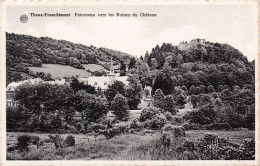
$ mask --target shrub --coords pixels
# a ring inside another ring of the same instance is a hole
[[[98,123],[92,123],[88,125],[88,129],[89,129],[93,132],[94,131],[95,132],[99,132],[101,130],[106,129],[106,125]]]
[[[141,129],[142,128],[142,124],[138,121],[136,120],[132,120],[134,121],[130,124],[130,128],[133,129]]]
[[[76,145],[75,144],[75,137],[71,135],[67,136],[64,142],[64,143],[67,147],[72,146]]]
[[[126,128],[122,126],[120,127],[117,126],[115,127],[104,130],[102,130],[98,133],[103,134],[104,134],[104,136],[108,139],[112,138],[117,135],[123,134],[124,133]]]
[[[173,130],[175,126],[169,123],[168,123],[164,125],[162,129],[162,131],[172,131]]]
[[[129,131],[132,123],[126,122],[120,122],[115,124],[114,123],[114,128],[118,128],[116,129],[120,131],[120,135],[122,133],[125,133]]]
[[[167,121],[158,117],[156,117],[150,120],[148,120],[143,123],[143,127],[147,129],[150,129],[157,130],[162,128],[166,122]]]
[[[16,146],[12,146],[7,148],[7,152],[11,152],[17,150],[18,147]]]
[[[218,136],[214,134],[208,134],[203,137],[205,138],[199,139],[199,141],[197,147],[198,145],[198,153],[202,156],[199,156],[203,159],[216,159],[218,155],[217,154]]]
[[[40,139],[38,136],[31,136],[31,138],[30,142],[35,145],[37,145],[39,143]]]
[[[79,131],[85,127],[81,124],[83,123],[78,122],[75,127],[77,127],[75,128]]]
[[[240,147],[239,152],[240,150],[240,159],[243,160],[254,160],[255,158],[255,140],[252,138],[248,139],[245,139],[241,146]]]
[[[171,142],[169,135],[167,134],[163,134],[160,139],[161,143],[163,146],[168,147],[170,146],[170,140]]]
[[[62,141],[63,143],[63,139],[59,136],[61,135],[54,135],[56,136],[50,135],[49,136],[49,137],[52,141],[54,144],[56,148],[56,149],[63,148]]]
[[[157,114],[159,113],[158,109],[156,108],[149,107],[147,108],[143,110],[142,110],[141,114],[139,118],[139,121],[142,122],[153,119],[156,115]]]
[[[212,122],[216,116],[216,114],[214,110],[213,111],[213,106],[210,104],[209,104],[205,106],[196,111],[190,112],[186,114],[183,118],[186,120],[190,120],[190,122],[194,123],[198,123],[203,125],[208,124]]]
[[[17,146],[20,152],[21,151],[28,151],[29,150],[28,147],[30,143],[31,140],[31,136],[27,135],[20,135],[22,136],[18,136],[18,139]]]
[[[70,126],[66,123],[68,122],[64,122],[63,124],[63,128],[66,130],[70,130],[69,129]]]
[[[53,129],[56,130],[62,128],[62,121],[60,116],[52,116],[54,117],[50,117],[52,118],[51,121],[51,127],[53,131]]]
[[[196,150],[195,147],[195,146],[194,142],[190,141],[185,141],[182,145],[183,149],[184,147],[186,151],[192,151],[192,152]]]
[[[180,126],[176,126],[171,124],[167,124],[162,128],[162,132],[165,132],[170,131],[174,136],[175,137],[185,137],[186,135],[184,129],[184,127]]]
[[[77,134],[78,132],[78,131],[75,126],[72,126],[68,125],[69,130],[68,128],[69,132],[69,133],[73,133]]]
[[[238,149],[232,146],[226,146],[222,147],[220,150],[219,148],[218,156],[216,156],[217,159],[226,160],[231,160],[238,159],[239,153]]]
[[[179,126],[178,127],[174,127],[174,136],[177,137],[186,137],[186,135],[183,127]]]
[[[212,159],[233,160],[254,160],[255,158],[255,143],[254,139],[246,139],[240,146],[235,144],[233,144],[228,141],[224,139],[219,138],[217,135],[213,134],[207,134],[204,138],[199,140],[199,142],[197,146],[198,151],[201,156],[201,159]]]
[[[180,147],[179,145],[176,150],[178,154],[179,153],[182,153],[186,151],[194,152],[196,150],[195,143],[193,141],[189,141],[185,140],[186,141],[182,143]]]

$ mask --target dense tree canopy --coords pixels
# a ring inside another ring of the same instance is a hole
[[[73,123],[72,118],[76,111],[84,115],[87,125],[91,122],[98,123],[104,118],[107,113],[109,108],[118,120],[127,120],[129,117],[128,109],[137,109],[141,101],[142,93],[142,89],[147,85],[152,86],[153,108],[143,109],[140,120],[144,122],[146,117],[153,117],[154,114],[153,109],[159,114],[163,116],[167,114],[167,119],[173,119],[178,109],[182,109],[188,101],[195,109],[183,117],[187,123],[198,123],[206,128],[216,124],[221,124],[228,128],[246,127],[253,129],[255,116],[255,89],[254,62],[248,62],[247,58],[240,52],[234,48],[226,44],[212,43],[207,41],[202,43],[194,41],[189,43],[184,43],[184,46],[174,46],[171,44],[156,45],[150,52],[146,52],[142,60],[130,59],[129,71],[126,72],[125,60],[130,58],[123,53],[103,48],[98,49],[93,46],[76,45],[72,43],[64,41],[58,41],[47,38],[35,38],[22,35],[7,34],[8,38],[7,55],[7,76],[8,80],[18,80],[25,77],[20,75],[23,73],[31,74],[27,67],[30,66],[41,66],[42,63],[48,63],[67,64],[81,69],[81,64],[88,63],[100,63],[102,60],[102,65],[107,68],[108,66],[109,56],[116,60],[115,64],[121,64],[120,69],[122,74],[128,75],[128,85],[116,80],[105,92],[106,99],[101,97],[101,89],[99,89],[97,95],[94,87],[81,83],[74,77],[70,86],[65,86],[45,84],[25,84],[19,87],[16,91],[16,99],[20,101],[20,107],[11,111],[7,115],[8,119],[7,124],[10,128],[21,125],[29,125],[27,124],[38,126],[38,129],[43,130],[48,127],[58,129],[61,124],[60,112],[62,112],[67,123]],[[51,76],[44,73],[35,73],[39,77],[50,80]],[[27,119],[28,123],[16,122],[17,117],[15,113],[23,118]],[[26,109],[31,115],[23,114]],[[31,42],[31,39],[35,39],[36,43]],[[30,47],[21,51],[18,49]],[[21,42],[26,39],[25,45]],[[14,42],[14,37],[19,42]],[[158,120],[152,118],[155,123]],[[47,48],[46,43],[50,43]],[[61,51],[56,50],[58,47]]]
[[[50,112],[54,112],[57,110],[61,110],[66,108],[69,107],[69,103],[71,96],[73,93],[72,89],[70,89],[70,87],[62,85],[56,85],[58,84],[53,85],[45,83],[41,83],[33,85],[34,84],[32,84],[27,83],[20,86],[16,89],[15,95],[15,99],[19,101],[20,104],[24,106],[31,111],[36,114],[40,114],[43,111]]]
[[[196,86],[203,85],[207,87],[211,84],[215,90],[219,85],[227,85],[230,87],[234,85],[242,86],[245,84],[254,84],[254,65],[251,65],[255,62],[248,62],[247,58],[240,52],[234,48],[226,44],[213,43],[209,42],[205,42],[204,44],[194,42],[192,43],[187,43],[187,47],[185,49],[181,49],[179,46],[174,46],[170,44],[166,44],[164,43],[161,47],[157,45],[155,48],[153,48],[150,54],[146,54],[147,61],[149,66],[154,69],[155,63],[159,63],[158,64],[157,68],[165,71],[172,76],[181,75],[183,79],[181,80],[175,79],[174,84],[181,85],[179,86],[185,85],[189,89],[192,85]],[[169,65],[171,68],[170,70]]]
[[[26,35],[20,35],[12,33],[6,33],[6,56],[7,78],[7,84],[13,81],[18,81],[23,80],[29,78],[36,77],[27,67],[33,66],[40,67],[44,64],[54,64],[69,65],[79,69],[84,69],[83,64],[97,64],[101,65],[107,69],[109,69],[111,57],[112,57],[114,65],[121,64],[119,63],[131,58],[130,55],[122,52],[109,49],[105,48],[97,48],[93,46],[87,46],[80,44],[76,44],[68,41],[51,39],[52,38],[44,37],[38,38]],[[131,59],[130,68],[132,67],[135,62]]]
[[[74,92],[69,86],[60,85],[54,84],[43,83],[33,84],[26,83],[18,87],[15,92],[15,100],[19,101],[19,107],[14,109],[8,108],[9,111],[8,116],[8,127],[13,128],[17,125],[17,126],[23,124],[25,128],[28,125],[33,125],[34,128],[29,127],[28,130],[37,130],[44,131],[61,128],[62,126],[61,116],[64,116],[66,123],[72,123],[76,111],[84,115],[87,123],[94,122],[99,122],[108,112],[108,101],[104,98],[99,97],[94,94],[91,94],[86,91],[82,89]],[[16,117],[20,115],[20,119]]]

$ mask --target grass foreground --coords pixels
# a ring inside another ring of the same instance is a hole
[[[244,138],[255,138],[254,131],[223,131],[191,130],[186,132],[186,137],[171,137],[171,143],[169,147],[165,147],[160,144],[161,133],[157,132],[140,132],[133,134],[127,134],[116,136],[108,140],[100,135],[96,138],[91,134],[84,135],[82,134],[75,134],[76,145],[74,146],[56,150],[52,142],[48,141],[48,134],[40,133],[33,133],[11,132],[7,132],[7,148],[15,145],[17,141],[17,136],[25,134],[38,136],[44,141],[44,145],[38,148],[33,146],[28,149],[30,150],[26,152],[12,151],[7,151],[7,160],[182,160],[189,159],[194,160],[202,158],[196,154],[191,155],[178,152],[178,147],[181,147],[183,142],[188,141],[198,141],[198,139],[202,138],[207,134],[212,133],[216,134],[221,138],[229,140],[230,142],[238,145],[242,143]],[[60,136],[63,138],[70,134],[61,134]]]

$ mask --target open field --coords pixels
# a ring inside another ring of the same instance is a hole
[[[104,70],[106,72],[108,72],[108,70],[103,67],[103,66],[95,64],[82,64],[83,67],[85,67],[85,70],[90,70],[92,72]]]
[[[52,78],[69,77],[78,75],[82,77],[86,77],[90,75],[90,73],[82,69],[77,69],[73,67],[68,65],[50,64],[42,64],[42,67],[27,67],[35,73],[38,72],[44,72],[45,74],[50,73],[52,76]]]
[[[178,159],[182,159],[182,156],[178,156],[177,152],[170,152],[170,151],[165,154],[165,150],[158,146],[158,142],[160,138],[161,134],[159,132],[147,131],[139,132],[133,134],[127,134],[116,136],[110,140],[105,139],[103,135],[99,135],[96,140],[92,134],[82,135],[84,134],[75,134],[76,145],[72,147],[68,147],[61,150],[56,150],[53,143],[46,141],[43,146],[37,149],[36,147],[27,152],[20,153],[16,151],[11,152],[7,152],[7,159],[12,160],[16,159],[29,160],[58,160],[62,159],[91,160],[97,159],[98,160],[149,160],[165,159],[170,160]],[[178,146],[181,146],[181,143],[186,140],[196,142],[199,138],[203,138],[207,133],[214,133],[218,134],[222,138],[226,138],[231,142],[237,144],[242,143],[244,138],[255,138],[254,131],[216,131],[198,130],[194,131],[193,130],[185,132],[187,137],[181,137],[177,138],[171,137],[171,143],[170,148],[174,149]],[[7,148],[15,145],[17,141],[17,136],[25,134],[21,132],[7,132]],[[40,137],[40,140],[48,140],[48,134],[38,133],[27,133],[30,135],[36,135]],[[69,134],[61,134],[60,136],[64,139]]]

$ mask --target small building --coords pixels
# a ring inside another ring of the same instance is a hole
[[[6,106],[9,107],[13,107],[11,108],[16,107],[17,107],[18,103],[14,98],[15,94],[14,92],[16,87],[21,84],[14,82],[10,83],[6,88]]]
[[[192,42],[190,43],[197,43],[204,44],[206,42],[205,39],[194,39],[190,41]]]

